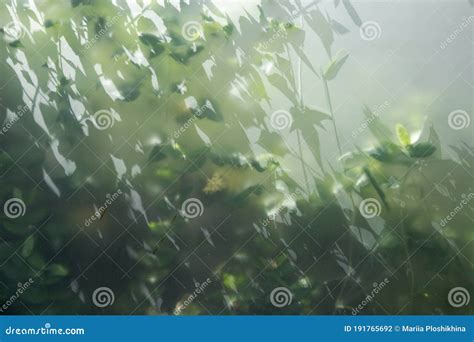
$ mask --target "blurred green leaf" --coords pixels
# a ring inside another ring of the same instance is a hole
[[[436,147],[430,143],[416,143],[418,144],[408,146],[408,151],[410,156],[414,158],[426,158],[430,156],[436,151]]]
[[[46,21],[45,19],[44,26],[45,28],[49,28],[54,26],[55,24],[52,20],[48,19]]]
[[[230,24],[223,26],[223,29],[226,34],[227,37],[231,36],[234,30],[234,25]]]
[[[71,3],[72,7],[76,7],[82,4],[83,5],[88,5],[92,4],[93,0],[71,0]]]
[[[100,38],[100,31],[103,30],[107,30],[107,22],[105,18],[103,17],[99,17],[95,25],[95,32]]]
[[[350,0],[342,0],[343,2],[343,4],[348,14],[349,14],[355,25],[360,26],[361,26],[362,22],[362,21],[357,13],[357,12],[351,3]]]
[[[139,36],[139,40],[145,45],[151,48],[150,52],[151,50],[150,58],[156,57],[165,51],[165,45],[163,41],[158,37],[154,35],[148,33],[144,33]]]
[[[14,41],[8,44],[10,46],[14,48],[16,48],[23,47],[23,46],[20,40],[15,40],[17,41]]]
[[[331,26],[335,33],[340,34],[340,35],[345,34],[350,32],[350,30],[343,25],[337,21],[333,19],[331,19],[330,24],[331,22]]]
[[[368,106],[364,106],[363,111],[365,118],[368,123],[367,127],[375,138],[377,139],[379,143],[383,144],[383,143],[392,139],[392,135],[391,131],[382,121],[378,114],[374,113]]]
[[[138,80],[134,82],[128,82],[124,84],[122,84],[119,88],[121,94],[123,98],[123,101],[130,102],[135,100],[139,97],[140,93],[140,88],[142,81],[143,80]]]
[[[233,275],[225,273],[223,276],[223,283],[225,286],[226,287],[236,292],[237,292],[236,281],[235,277]]]
[[[286,96],[296,105],[297,101],[294,90],[290,88],[290,86],[286,79],[281,75],[277,74],[273,74],[268,76],[268,79],[270,83]]]
[[[407,129],[401,124],[397,124],[396,126],[396,130],[397,136],[400,142],[403,146],[407,146],[411,144],[410,135]]]
[[[333,31],[330,24],[326,18],[321,11],[318,9],[312,11],[305,16],[306,21],[311,28],[318,36],[321,40],[325,48],[328,55],[331,55],[331,47],[334,41]]]
[[[21,253],[22,256],[26,258],[32,254],[35,244],[35,242],[34,235],[30,235],[25,241],[22,248]]]
[[[336,56],[326,68],[325,73],[324,71],[324,76],[327,80],[331,80],[334,79],[342,67],[349,56],[347,53],[343,52],[339,52]]]
[[[386,196],[384,192],[371,172],[367,167],[364,167],[364,172],[368,178],[370,180],[369,181],[376,191],[382,201],[387,208],[389,208],[389,206],[386,200]]]
[[[159,145],[155,145],[150,153],[148,161],[155,162],[162,160],[166,158],[166,154],[164,152],[164,147],[165,146],[157,144]]]
[[[407,161],[407,157],[403,152],[399,146],[391,142],[384,142],[379,146],[368,153],[373,158],[381,162],[388,163],[395,163]]]
[[[63,277],[69,274],[69,272],[67,268],[64,265],[55,263],[56,264],[51,264],[47,269],[47,270],[50,274],[54,276]]]

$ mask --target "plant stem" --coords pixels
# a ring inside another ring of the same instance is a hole
[[[331,117],[332,118],[333,128],[335,132],[336,140],[339,152],[339,153],[342,157],[342,150],[338,133],[335,121],[335,117],[333,109],[331,100],[327,81],[321,68],[321,77],[323,81],[326,99]]]
[[[301,141],[301,131],[297,129],[297,135],[298,147],[301,161],[302,165],[303,173],[307,189],[308,195],[310,192],[310,188],[305,164],[302,150]],[[303,104],[302,83],[302,62],[300,57],[298,60],[298,89],[299,105],[302,109],[303,108]],[[291,64],[291,58],[288,50],[287,49],[288,57]],[[301,27],[303,27],[303,21],[302,17],[300,21]],[[303,49],[304,43],[303,41],[301,48],[302,49]]]

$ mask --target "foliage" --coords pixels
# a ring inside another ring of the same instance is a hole
[[[459,146],[457,160],[441,156],[441,141],[432,128],[426,126],[422,141],[412,141],[405,126],[387,127],[377,119],[368,126],[375,140],[372,150],[359,149],[342,156],[338,162],[326,166],[321,157],[320,131],[330,129],[338,137],[329,89],[350,56],[345,52],[333,53],[333,41],[348,30],[324,13],[316,3],[304,9],[285,1],[263,1],[259,18],[241,15],[238,24],[209,1],[180,2],[180,10],[166,1],[163,6],[155,2],[135,13],[122,2],[74,0],[70,3],[44,2],[37,6],[44,17],[36,16],[35,8],[14,7],[22,25],[34,22],[42,28],[10,43],[0,43],[1,73],[9,87],[0,88],[2,118],[24,104],[29,111],[7,134],[1,135],[0,171],[2,175],[1,200],[20,198],[26,203],[26,214],[19,218],[0,217],[1,302],[8,300],[18,283],[34,277],[35,283],[7,312],[13,314],[170,314],[207,278],[213,279],[209,287],[180,314],[349,314],[371,291],[374,283],[389,277],[389,287],[363,310],[368,314],[401,314],[469,313],[469,308],[455,310],[446,302],[446,291],[459,284],[473,284],[472,263],[458,254],[472,241],[472,222],[462,213],[443,230],[438,223],[472,185],[468,173],[474,163],[472,146]],[[272,94],[284,95],[293,121],[289,130],[308,147],[309,154],[321,165],[321,172],[308,172],[300,154],[307,186],[297,182],[284,157],[290,153],[281,133],[269,124]],[[298,90],[300,80],[293,60],[298,58],[324,86],[328,110],[318,109],[306,104]],[[324,68],[304,53],[305,31],[298,21],[286,21],[301,10],[305,24],[320,37],[329,61]],[[292,304],[277,310],[268,299],[275,286],[286,286],[294,295]],[[125,193],[89,228],[82,223],[118,188]],[[114,290],[115,304],[99,309],[90,301],[94,290],[104,285]],[[367,197],[382,202],[381,214],[372,220],[361,215],[358,204]],[[188,198],[198,198],[203,204],[203,214],[193,219],[183,215],[182,204]],[[335,8],[349,14],[356,26],[362,22],[349,0],[344,0]],[[189,22],[197,22],[203,31],[189,39],[183,37],[182,27]],[[113,126],[98,130],[95,113],[106,109]],[[0,9],[0,15],[6,19],[6,8]]]

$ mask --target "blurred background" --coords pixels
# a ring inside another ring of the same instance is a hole
[[[183,1],[15,0],[0,4],[0,205],[0,312],[8,314],[145,314],[169,315],[282,314],[472,314],[473,283],[473,159],[473,3],[467,0],[439,1]]]

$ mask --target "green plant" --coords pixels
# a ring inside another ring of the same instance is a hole
[[[7,77],[0,90],[2,119],[16,108],[26,105],[29,111],[1,137],[0,170],[2,174],[1,199],[22,198],[27,210],[20,219],[1,216],[0,271],[2,284],[0,300],[6,301],[17,284],[33,277],[34,285],[9,309],[9,313],[92,314],[172,314],[206,278],[212,280],[203,293],[181,310],[179,314],[327,314],[350,313],[373,288],[373,284],[389,278],[387,289],[365,308],[364,313],[469,313],[469,307],[456,311],[446,303],[447,290],[457,284],[473,284],[471,264],[457,253],[472,241],[468,215],[460,215],[443,231],[437,226],[443,215],[436,208],[452,209],[471,184],[463,165],[473,166],[472,145],[458,147],[458,161],[443,158],[440,140],[433,128],[426,128],[422,141],[412,141],[405,126],[387,127],[377,117],[367,126],[375,139],[374,148],[344,155],[331,95],[331,84],[350,57],[345,51],[333,54],[335,36],[345,28],[315,3],[294,5],[284,1],[265,1],[258,7],[259,18],[243,14],[237,23],[210,1],[181,2],[179,11],[174,5],[153,3],[135,13],[124,2],[114,5],[110,2],[89,0],[58,3],[51,1],[38,4],[39,17],[33,8],[15,6],[21,35],[0,43],[1,73]],[[302,93],[304,71],[320,84],[327,109],[316,108]],[[306,26],[320,38],[327,62],[316,63],[304,50]],[[341,159],[327,162],[321,155],[320,133],[329,129]],[[277,309],[268,297],[276,287],[286,287],[292,295],[291,305]],[[107,286],[115,297],[111,306],[100,307],[91,299],[96,289]],[[124,194],[87,226],[83,223],[119,188]],[[372,198],[380,203],[379,215],[369,218],[361,214],[360,202]],[[349,14],[357,27],[362,23],[349,1],[335,2],[337,10]],[[192,198],[195,212],[186,213],[184,203]],[[0,14],[3,24],[8,12],[2,7]],[[3,38],[12,36],[6,25]],[[295,149],[287,141],[288,136],[295,140]],[[285,105],[272,100],[283,98]],[[374,114],[364,109],[368,118]]]

